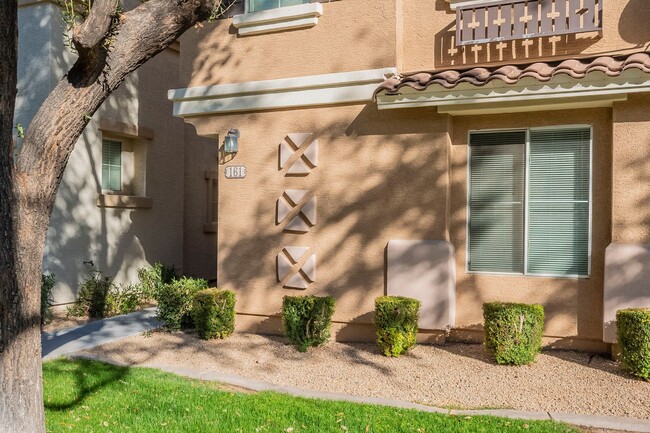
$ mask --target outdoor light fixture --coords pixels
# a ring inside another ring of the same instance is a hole
[[[229,154],[234,154],[238,152],[238,142],[240,134],[239,129],[231,128],[228,132],[224,140],[224,153]]]

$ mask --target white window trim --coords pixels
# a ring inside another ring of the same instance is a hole
[[[319,19],[323,13],[323,7],[321,3],[306,3],[297,5],[282,7],[237,15],[233,17],[232,25],[238,30],[238,35],[243,36],[248,36],[313,27],[317,24]],[[245,10],[248,11],[248,1],[245,1]]]
[[[510,276],[519,276],[545,278],[582,279],[590,279],[592,269],[592,235],[593,213],[593,126],[585,124],[575,124],[571,125],[561,125],[524,128],[507,128],[468,130],[467,141],[468,150],[467,163],[466,220],[465,270],[467,274]],[[588,240],[588,267],[586,275],[531,274],[528,273],[528,253],[529,211],[529,180],[530,130],[548,130],[572,129],[575,128],[589,128],[590,133],[589,148],[589,197]],[[505,132],[526,131],[525,168],[524,226],[524,268],[524,272],[499,272],[473,271],[469,270],[470,254],[470,221],[471,215],[470,208],[471,176],[469,163],[471,156],[470,136],[474,133],[489,132]]]

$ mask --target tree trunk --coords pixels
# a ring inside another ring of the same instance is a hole
[[[0,52],[4,54],[0,66],[0,381],[0,431],[8,433],[45,432],[43,412],[40,331],[40,278],[44,233],[47,228],[47,215],[38,201],[29,200],[29,191],[22,190],[20,180],[13,175],[13,116],[16,93],[17,55],[17,1],[4,1],[0,6]]]
[[[45,433],[44,421],[41,358],[40,317],[40,290],[43,252],[49,220],[58,188],[72,150],[92,115],[128,75],[152,57],[169,46],[186,30],[211,16],[220,4],[221,0],[149,0],[121,16],[118,34],[111,36],[89,37],[87,32],[98,31],[98,26],[86,26],[72,36],[80,56],[70,71],[59,83],[40,108],[29,127],[18,156],[14,160],[12,142],[13,116],[16,92],[17,26],[17,1],[0,0],[0,326],[0,433]],[[106,5],[113,4],[112,0],[96,2],[102,7],[93,6],[89,20],[105,24]]]

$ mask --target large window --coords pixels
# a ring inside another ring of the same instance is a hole
[[[590,270],[591,178],[591,127],[561,127],[511,131],[475,132],[470,134],[468,250],[468,270],[472,272],[485,272],[556,276],[588,277]]]
[[[122,166],[122,159],[121,155],[122,149],[122,144],[120,141],[107,139],[102,139],[102,190],[117,192],[122,190],[122,180],[121,176]]]
[[[310,0],[248,0],[248,12],[254,12],[282,7],[297,5],[306,3],[310,3]]]

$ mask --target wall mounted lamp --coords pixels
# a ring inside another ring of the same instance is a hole
[[[238,143],[240,135],[239,129],[231,128],[226,135],[224,141],[224,153],[229,154],[236,154],[238,151]]]

